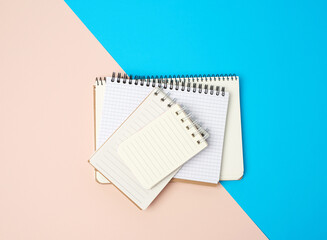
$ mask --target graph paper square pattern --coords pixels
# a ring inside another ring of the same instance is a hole
[[[186,163],[175,176],[176,179],[208,183],[213,184],[217,184],[220,178],[221,166],[224,144],[224,136],[229,97],[229,93],[225,91],[225,95],[219,94],[208,94],[190,91],[182,91],[174,87],[171,89],[165,89],[164,91],[169,92],[172,99],[175,98],[186,108],[192,112],[192,117],[202,124],[202,126],[208,129],[210,136],[207,141],[209,146]],[[101,142],[105,141],[139,104],[152,88],[152,85],[149,86],[137,84],[122,83],[108,77],[105,86],[105,92],[100,132],[97,141]]]

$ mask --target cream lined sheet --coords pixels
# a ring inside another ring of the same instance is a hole
[[[119,145],[118,153],[125,163],[133,173],[144,188],[149,189],[154,186],[164,178],[206,147],[207,143],[198,131],[192,121],[186,115],[177,104],[173,104],[166,112],[135,134]],[[153,109],[147,109],[147,111],[153,111]],[[165,100],[169,103],[168,99]]]

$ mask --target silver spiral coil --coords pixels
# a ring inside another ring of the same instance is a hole
[[[191,131],[190,134],[194,139],[197,135],[201,135],[201,139],[197,140],[197,144],[201,144],[201,142],[205,141],[209,136],[208,130],[202,128],[202,124],[193,118],[191,113],[183,106],[181,106],[180,109],[175,112],[176,116],[181,116],[179,115],[183,113],[183,117],[179,119],[182,123],[185,123],[188,119],[190,123],[190,124],[186,125],[185,127],[187,131]],[[157,89],[154,93],[155,96],[158,96],[160,92],[164,94],[163,95],[160,99],[161,103],[162,102],[168,101],[167,106],[169,108],[176,104],[176,98],[172,99],[169,98],[170,93],[168,91],[167,93],[163,92],[163,87]]]
[[[111,77],[102,78],[96,79],[97,84],[102,85],[107,81],[108,81],[126,84],[131,84],[143,86],[148,87],[155,87],[172,90],[177,90],[190,92],[207,94],[214,95],[225,95],[225,87],[222,87],[211,85],[210,82],[215,81],[237,81],[238,77],[234,74],[225,75],[221,74],[203,75],[189,75],[183,76],[178,75],[160,76],[136,76],[118,73],[113,72]]]

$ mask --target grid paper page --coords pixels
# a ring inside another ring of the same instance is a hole
[[[241,179],[244,173],[242,142],[241,114],[240,107],[239,76],[232,77],[228,76],[224,76],[222,77],[211,77],[206,80],[208,81],[200,81],[195,83],[203,83],[215,86],[225,87],[226,91],[229,92],[229,99],[224,141],[224,146],[220,175],[220,180],[237,180]],[[97,176],[102,176],[99,172],[96,176],[97,180],[100,181],[105,178],[100,178]],[[105,139],[111,135],[110,132],[106,132],[107,136]],[[109,181],[104,180],[105,183],[109,183]],[[103,113],[99,112],[100,116]],[[107,81],[111,79],[110,76]],[[99,128],[101,132],[101,128],[97,127]],[[152,86],[152,80],[151,83]]]
[[[95,103],[94,107],[95,115],[95,150],[96,150],[105,142],[101,142],[99,139],[100,127],[102,115],[102,110],[104,99],[104,93],[105,85],[103,85],[102,79],[100,82],[96,81],[94,85],[94,99]],[[102,174],[97,171],[95,171],[95,177],[97,182],[102,183],[109,183],[109,182]]]
[[[96,139],[96,149],[98,149],[104,142],[105,141],[100,141],[99,137],[101,121],[103,109],[104,95],[105,85],[99,84],[96,83],[95,88],[95,119],[96,123],[95,127]]]
[[[217,184],[220,177],[220,170],[224,139],[224,135],[229,96],[228,92],[223,96],[212,95],[208,94],[183,91],[174,88],[169,91],[171,98],[175,98],[192,112],[192,116],[200,122],[201,122],[203,127],[208,128],[210,136],[207,141],[208,147],[187,162],[175,176],[175,178]],[[103,140],[107,139],[115,130],[128,116],[146,96],[148,92],[152,87],[138,85],[119,82],[115,81],[112,82],[110,76],[107,80],[105,92],[105,99],[109,98],[104,104],[100,135]]]
[[[146,209],[150,204],[167,184],[178,170],[169,175],[154,187],[149,190],[144,189],[138,182],[137,180],[120,158],[117,152],[117,149],[121,142],[125,141],[127,138],[135,133],[162,114],[168,109],[166,103],[159,103],[161,102],[159,98],[165,96],[161,91],[157,97],[152,93],[147,97],[141,105],[135,107],[138,107],[115,132],[100,148],[99,150],[94,153],[90,160],[90,163],[118,188],[122,192],[141,209]],[[114,104],[119,104],[119,102],[113,102],[114,100],[109,98],[105,98],[104,111],[108,101]],[[152,89],[148,89],[149,93]]]
[[[207,147],[207,144],[202,136],[197,130],[194,124],[186,115],[177,104],[173,104],[166,112],[135,134],[119,145],[118,153],[127,166],[133,173],[143,187],[147,189],[150,189],[171,173],[178,168],[195,155]],[[172,100],[168,98],[164,101],[170,102]]]

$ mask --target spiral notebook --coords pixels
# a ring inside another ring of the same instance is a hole
[[[228,106],[229,93],[222,87],[206,86],[194,86],[190,84],[177,87],[166,81],[162,84],[138,79],[123,79],[119,75],[116,77],[108,77],[105,86],[105,94],[102,113],[101,129],[97,138],[97,142],[103,142],[113,133],[120,123],[124,121],[133,110],[151,90],[155,86],[162,85],[165,91],[170,91],[172,98],[178,98],[181,103],[191,110],[193,115],[198,121],[203,123],[209,130],[210,137],[208,140],[209,145],[207,149],[203,151],[186,163],[174,177],[175,180],[209,184],[217,184],[220,178],[221,162],[224,140],[224,135],[226,118]]]
[[[190,154],[173,160],[177,162],[182,159],[182,163],[187,158],[196,154],[208,146],[202,132],[196,128],[191,128],[187,129],[186,127],[194,124],[191,117],[186,114],[180,106],[176,104],[164,93],[159,89],[155,89],[148,95],[128,117],[98,150],[93,155],[89,161],[92,166],[99,171],[121,191],[126,196],[142,210],[146,209],[168,183],[178,170],[174,171],[160,181],[150,189],[146,189],[142,186],[129,168],[120,157],[117,150],[123,143],[122,147],[127,146],[131,146],[130,144],[136,140],[133,137],[139,137],[138,133],[145,134],[156,134],[152,129],[147,127],[150,123],[156,128],[164,129],[172,126],[183,136],[183,141],[173,142],[170,140],[175,137],[173,131],[166,131],[168,138],[161,138],[161,142],[167,148],[171,148],[170,153],[176,155],[180,153],[180,149],[185,147]],[[150,173],[145,167],[139,169],[144,176]],[[146,146],[151,144],[143,139],[141,144]],[[140,154],[140,149],[138,150],[132,150],[133,154]],[[191,134],[199,133],[194,138]],[[174,161],[171,159],[165,158],[166,161]],[[150,137],[149,142],[155,141]],[[153,157],[155,163],[157,158]],[[189,145],[185,144],[191,142],[193,142]],[[176,149],[174,144],[177,144]]]
[[[161,102],[166,101],[169,109],[154,121],[149,124],[120,144],[118,148],[118,154],[125,164],[131,171],[144,188],[150,189],[157,184],[164,178],[184,164],[195,155],[208,146],[205,140],[209,135],[196,123],[192,122],[189,118],[181,109],[178,105],[173,102],[170,103],[167,99],[161,98]],[[155,111],[155,109],[146,109],[147,112]],[[153,94],[158,95],[158,90]]]
[[[194,83],[198,86],[201,84],[204,85],[212,85],[216,88],[217,86],[224,87],[230,94],[228,110],[224,143],[224,147],[220,175],[220,180],[238,180],[242,178],[244,171],[242,143],[241,117],[240,112],[239,76],[223,75],[204,75],[202,76],[191,76],[171,78],[179,83],[178,86],[182,85],[185,80],[184,87],[187,87],[190,82],[192,87]],[[96,79],[95,86],[95,110],[94,112],[96,120],[96,127],[95,129],[97,146],[101,146],[101,139],[99,139],[100,133],[100,126],[102,114],[103,97],[106,81],[111,79],[111,77]],[[96,180],[100,183],[104,184],[109,183],[100,173],[96,172]],[[160,80],[162,83],[166,78],[159,77],[153,78],[150,78],[150,85],[152,86],[151,82],[155,82],[157,86]],[[148,86],[149,77],[138,80],[138,85],[146,79],[146,83],[142,85]],[[169,81],[167,86],[171,85],[171,81]]]

